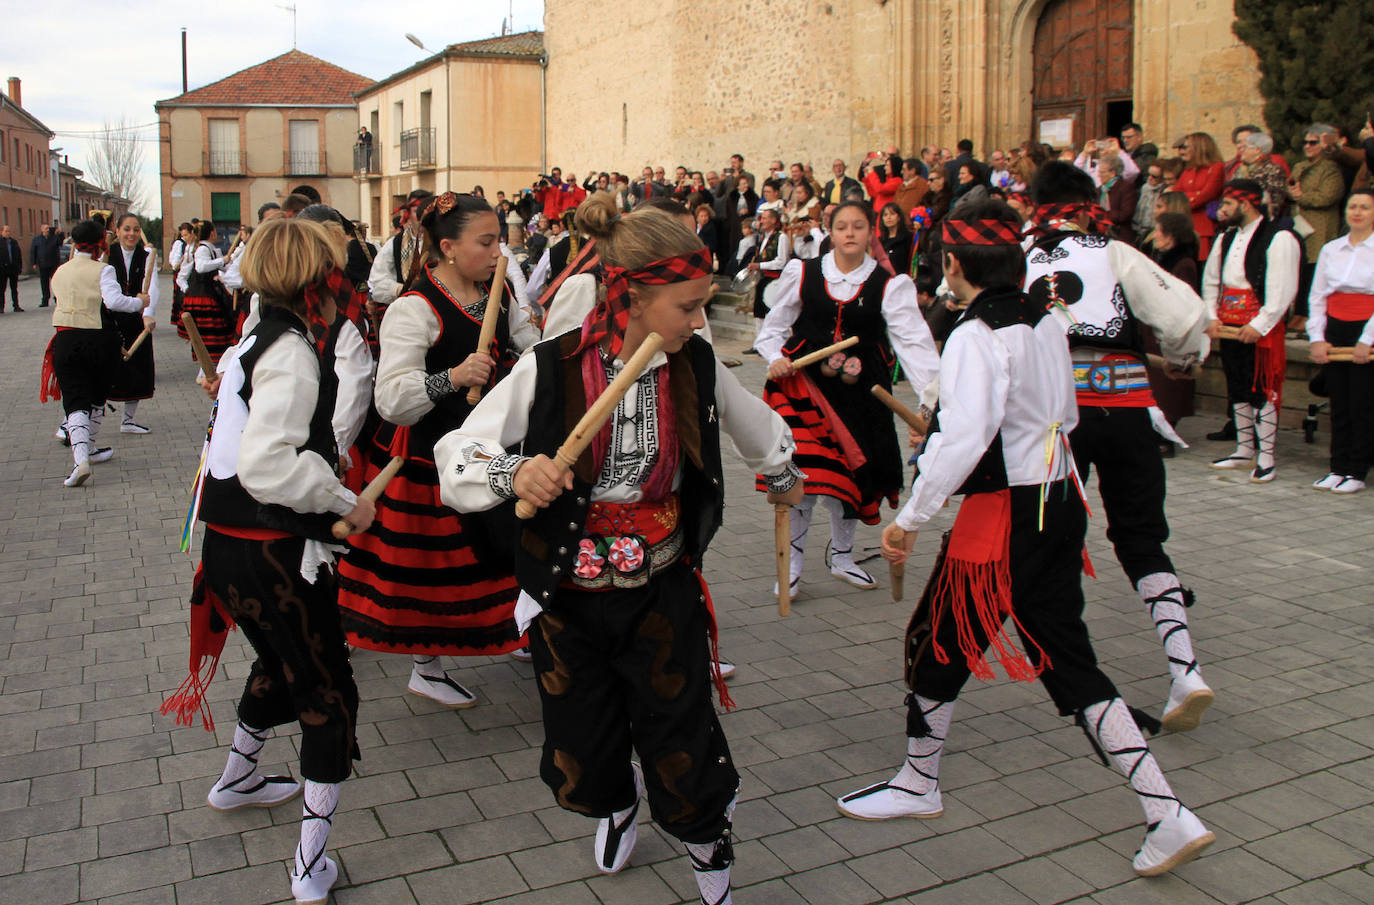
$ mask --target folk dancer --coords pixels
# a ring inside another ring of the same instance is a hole
[[[155,329],[159,294],[156,253],[144,240],[138,215],[126,213],[116,221],[117,246],[107,252],[107,263],[101,272],[102,297],[127,304],[143,294],[146,280],[147,303],[139,311],[120,311],[112,308],[111,319],[122,349],[128,349],[145,329],[150,332],[126,362],[121,355],[117,362],[112,385],[108,393],[108,400],[124,402],[120,433],[145,434],[150,430],[136,420],[139,403],[154,396],[156,372],[151,332]]]
[[[383,319],[375,394],[376,407],[384,422],[374,438],[366,477],[370,479],[393,454],[403,456],[407,462],[380,499],[374,530],[353,536],[340,569],[340,602],[346,634],[354,647],[410,655],[414,663],[407,690],[454,709],[474,706],[477,696],[445,673],[440,657],[516,653],[524,646],[512,616],[518,591],[514,574],[493,554],[493,539],[470,519],[455,513],[440,501],[434,449],[438,439],[461,424],[472,410],[466,399],[470,386],[487,387],[506,374],[520,351],[538,341],[539,333],[511,297],[498,321],[494,350],[476,349],[495,266],[500,257],[497,217],[484,199],[448,193],[432,198],[419,220],[427,241],[418,253],[429,259],[411,288],[390,304]]]
[[[890,411],[870,393],[874,385],[889,391],[898,361],[918,395],[938,374],[940,358],[921,311],[911,277],[883,270],[869,253],[874,217],[864,201],[845,201],[832,213],[832,250],[819,259],[789,261],[777,282],[773,303],[755,344],[770,366],[763,397],[787,422],[798,445],[798,466],[805,475],[805,499],[791,511],[790,593],[795,598],[802,573],[808,533],[817,500],[829,500],[831,532],[825,560],[832,575],[859,588],[875,588],[875,578],[853,560],[857,523],[877,524],[882,501],[894,506],[904,482],[902,454]],[[798,373],[790,359],[854,335],[860,343]]]
[[[1301,249],[1296,235],[1265,217],[1262,190],[1257,182],[1237,178],[1224,187],[1219,216],[1227,231],[1211,250],[1203,273],[1203,295],[1212,319],[1207,334],[1215,339],[1222,324],[1239,329],[1239,339],[1221,339],[1220,347],[1228,394],[1237,428],[1237,447],[1233,453],[1210,463],[1213,469],[1251,468],[1251,483],[1272,482],[1276,473],[1275,449],[1286,364],[1285,322],[1298,290]]]
[[[1068,438],[1079,416],[1069,347],[1061,321],[1017,288],[1024,270],[1018,217],[1002,202],[990,201],[968,206],[943,224],[944,275],[958,296],[971,301],[943,348],[938,406],[910,499],[883,534],[883,555],[893,562],[906,562],[919,531],[954,493],[966,495],[905,636],[907,756],[897,776],[839,798],[839,812],[859,819],[935,818],[943,813],[938,766],[959,692],[971,674],[992,679],[988,650],[1014,680],[1042,682],[1061,715],[1074,716],[1105,764],[1109,757],[1137,793],[1147,817],[1148,831],[1132,865],[1144,877],[1166,872],[1195,857],[1215,836],[1176,798],[1144,740],[1134,715],[1097,663],[1082,615],[1084,600],[1081,588],[1086,510]],[[1019,650],[1003,625],[1009,617],[1022,643]]]
[[[606,283],[597,305],[582,327],[537,345],[436,450],[445,502],[466,513],[508,507],[518,498],[540,507],[534,518],[516,531],[515,563],[522,590],[520,621],[531,623],[530,642],[543,710],[544,740],[541,775],[562,808],[599,819],[594,855],[598,870],[615,873],[628,862],[636,841],[639,800],[646,791],[651,812],[662,829],[684,843],[705,905],[729,905],[733,815],[740,781],[711,701],[712,682],[729,702],[713,664],[715,625],[700,562],[721,520],[724,494],[720,447],[722,427],[750,467],[768,476],[771,500],[789,503],[801,496],[791,439],[783,420],[743,389],[698,336],[712,273],[709,255],[691,229],[649,205],[618,216],[611,195],[601,192],[581,205],[577,226],[598,241]],[[666,339],[572,471],[564,475],[551,459],[566,431],[597,398],[651,331]],[[632,748],[643,766],[631,765]]]
[[[1312,486],[1340,493],[1353,493],[1364,489],[1368,471],[1374,460],[1374,368],[1367,367],[1374,342],[1374,190],[1357,188],[1347,200],[1345,214],[1350,233],[1328,243],[1320,252],[1310,294],[1307,326],[1313,361],[1325,365],[1326,387],[1330,395],[1331,427],[1330,473]],[[1351,362],[1330,362],[1329,355],[1332,346],[1354,346]]]
[[[118,342],[111,317],[112,312],[142,313],[150,302],[148,295],[103,294],[101,257],[105,252],[106,230],[96,220],[83,220],[72,228],[73,254],[54,274],[51,286],[55,302],[52,319],[55,333],[46,351],[42,366],[40,401],[60,397],[66,417],[60,432],[66,434],[75,465],[63,485],[71,487],[83,485],[91,476],[91,465],[109,461],[115,454],[111,447],[96,447],[110,385],[119,362]]]
[[[1098,192],[1090,177],[1065,161],[1044,164],[1032,182],[1035,226],[1027,236],[1025,291],[1059,320],[1069,337],[1079,413],[1071,438],[1075,458],[1084,481],[1096,467],[1107,523],[1107,536],[1129,581],[1142,599],[1162,641],[1172,682],[1161,720],[1170,732],[1194,729],[1215,695],[1202,679],[1192,642],[1186,610],[1193,603],[1193,592],[1184,588],[1163,546],[1169,532],[1164,506],[1166,486],[1158,435],[1181,444],[1150,393],[1141,333],[1148,327],[1156,332],[1164,359],[1179,373],[1206,357],[1211,345],[1204,335],[1208,320],[1203,303],[1193,289],[1126,244],[1107,238],[1105,216],[1096,203]]]

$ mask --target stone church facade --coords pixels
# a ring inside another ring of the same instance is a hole
[[[1230,129],[1238,123],[1261,121],[1256,56],[1233,36],[1231,0],[673,0],[636,4],[596,0],[545,0],[548,162],[580,174],[591,167],[637,173],[644,164],[721,167],[730,153],[744,153],[748,170],[763,173],[768,159],[810,160],[821,175],[837,155],[856,165],[866,151],[896,143],[906,153],[924,144],[951,146],[960,138],[972,138],[978,154],[1042,136],[1057,147],[1117,133],[1121,125],[1135,119],[1161,147],[1190,131],[1210,131],[1228,154]]]

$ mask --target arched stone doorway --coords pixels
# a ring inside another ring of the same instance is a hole
[[[1059,148],[1071,143],[1077,146],[1093,139],[1117,135],[1122,127],[1132,119],[1132,96],[1133,0],[1050,0],[1039,16],[1033,42],[1033,135]]]

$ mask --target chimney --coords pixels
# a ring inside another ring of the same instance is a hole
[[[8,78],[8,96],[16,106],[22,107],[21,81],[19,77],[12,76]]]

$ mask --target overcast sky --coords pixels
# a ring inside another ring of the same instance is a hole
[[[51,146],[61,147],[73,166],[84,167],[90,132],[123,116],[131,123],[146,126],[137,133],[145,144],[144,191],[150,215],[157,216],[158,156],[155,102],[181,94],[180,28],[188,28],[188,79],[191,90],[288,51],[292,45],[292,15],[272,0],[243,0],[222,4],[144,0],[124,8],[90,0],[27,4],[21,14],[16,0],[5,0],[5,70],[1,75],[21,78],[24,108],[58,133]],[[503,19],[512,14],[514,32],[542,28],[543,0],[393,0],[364,4],[346,0],[281,0],[296,7],[298,49],[370,78],[384,77],[428,56],[404,38],[410,31],[434,52],[451,43],[499,35]]]

